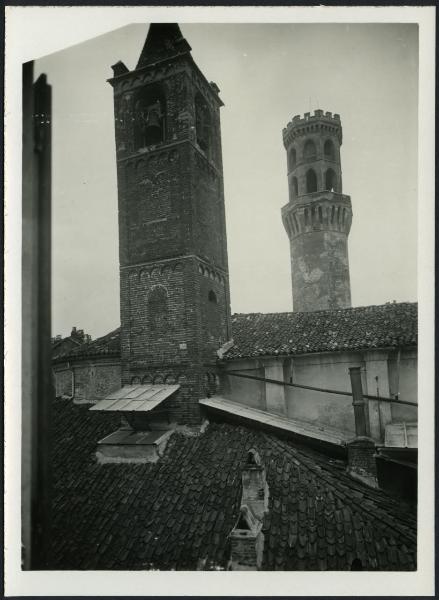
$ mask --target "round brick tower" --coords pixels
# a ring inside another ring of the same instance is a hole
[[[315,109],[313,116],[306,112],[303,118],[296,115],[283,131],[283,140],[287,153],[289,201],[282,209],[282,219],[290,240],[292,277],[293,307],[295,311],[311,311],[351,307],[351,299],[347,240],[351,225],[352,213],[350,197],[342,194],[342,178],[340,156],[340,147],[342,143],[342,129],[339,115]]]

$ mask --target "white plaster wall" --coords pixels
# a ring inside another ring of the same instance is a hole
[[[417,384],[417,354],[416,350],[401,351],[399,370],[399,378],[398,375],[397,359],[393,357],[389,362],[389,377],[391,384],[391,392],[395,393],[399,390],[399,399],[418,403]],[[392,404],[391,412],[392,412],[392,422],[417,422],[418,412],[416,408],[402,405]]]
[[[302,420],[321,427],[331,427],[347,433],[355,433],[354,416],[351,397],[347,396],[307,390],[287,386],[286,393],[287,415],[293,419]],[[350,392],[351,388],[348,367],[364,366],[361,355],[353,353],[326,353],[292,358],[292,383]]]
[[[284,357],[266,359],[233,361],[227,364],[227,371],[234,370],[247,374],[278,379],[293,383],[315,387],[351,392],[351,386],[349,372],[349,367],[361,367],[363,394],[377,395],[377,382],[381,396],[389,396],[395,392],[395,369],[396,351],[377,350],[370,351],[339,352],[304,355],[285,359]],[[332,428],[342,432],[348,436],[355,435],[355,427],[352,397],[285,386],[284,390],[286,416],[292,419],[309,423],[322,428]],[[269,408],[277,405],[277,396],[270,399],[270,395],[274,389],[277,395],[282,388],[271,384],[235,377],[226,376],[228,385],[226,397],[238,403],[270,412],[280,412]],[[366,403],[366,416],[369,429],[368,434],[378,441],[383,441],[384,429],[386,422],[417,422],[417,408],[379,402],[371,400]],[[403,350],[400,357],[399,370],[399,391],[401,400],[416,401],[417,391],[417,355],[415,350]],[[269,374],[277,372],[278,376],[274,377]],[[278,369],[274,368],[277,361]]]
[[[225,397],[229,399],[244,405],[262,410],[266,410],[265,395],[265,382],[247,379],[226,375],[227,382],[224,386],[225,392]],[[227,371],[239,370],[242,373],[254,376],[265,377],[264,367],[258,365],[257,361],[253,360],[246,361],[235,361],[227,366]]]

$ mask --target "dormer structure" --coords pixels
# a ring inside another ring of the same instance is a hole
[[[295,311],[311,311],[351,307],[351,301],[347,239],[351,227],[352,213],[350,197],[342,194],[342,175],[340,155],[342,140],[342,128],[339,114],[315,110],[313,115],[305,113],[304,117],[295,116],[283,131],[283,140],[287,155],[289,202],[282,209],[282,219],[290,240],[292,278],[293,306]]]
[[[109,80],[114,92],[115,130],[118,185],[121,322],[121,364],[123,385],[178,384],[180,389],[169,402],[171,417],[180,422],[199,422],[198,399],[216,391],[216,350],[230,338],[230,304],[220,131],[220,108],[223,104],[216,85],[208,82],[193,60],[190,47],[177,24],[151,24],[136,69],[130,72],[121,61],[113,66],[114,77]]]

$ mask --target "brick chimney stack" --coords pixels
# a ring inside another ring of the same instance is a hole
[[[376,450],[375,443],[371,438],[364,436],[358,436],[347,444],[348,452],[348,472],[352,477],[361,481],[367,485],[376,488],[378,487],[376,461]]]
[[[257,452],[252,448],[248,453],[247,461],[242,474],[242,494],[240,512],[237,522],[230,535],[231,543],[231,557],[230,566],[231,570],[257,570],[261,568],[264,544],[264,536],[262,532],[263,518],[268,509],[269,492],[264,468]]]

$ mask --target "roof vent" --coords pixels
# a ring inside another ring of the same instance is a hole
[[[123,417],[125,424],[116,431],[98,442],[98,447],[96,455],[100,463],[109,463],[132,462],[136,463],[155,462],[163,455],[168,439],[175,429],[176,423],[170,422],[166,408],[156,408],[179,389],[179,385],[162,385],[135,385],[125,386],[107,396],[89,409],[93,411],[112,412],[117,413]]]

